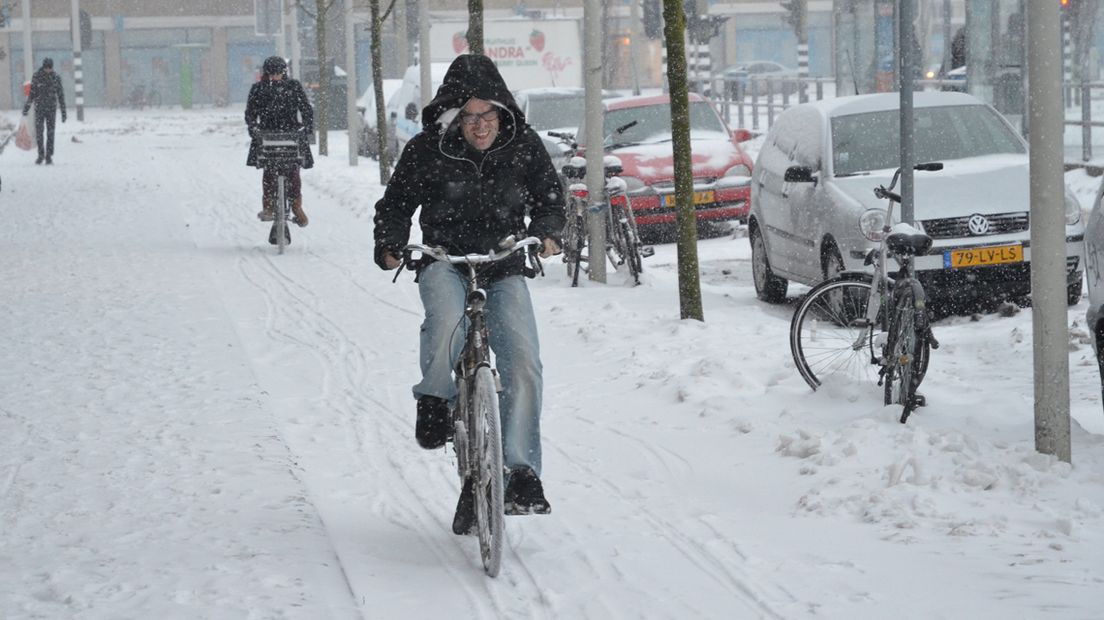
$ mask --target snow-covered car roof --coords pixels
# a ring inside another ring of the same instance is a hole
[[[896,92],[882,93],[831,98],[805,104],[821,111],[824,116],[831,117],[899,109],[900,94]],[[924,91],[914,93],[914,107],[929,107],[963,105],[986,105],[982,101],[968,94],[956,92]]]

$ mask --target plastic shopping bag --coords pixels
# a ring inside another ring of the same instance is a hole
[[[33,104],[29,115],[21,116],[16,132],[16,146],[23,150],[32,150],[36,148],[36,141],[33,129],[28,121],[29,118],[33,118],[34,111]]]

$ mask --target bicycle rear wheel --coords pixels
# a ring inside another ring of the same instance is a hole
[[[791,352],[798,371],[813,391],[827,384],[864,382],[875,383],[877,379],[871,346],[874,327],[865,318],[872,285],[868,281],[838,278],[823,282],[812,289],[797,307],[791,322],[790,335]]]
[[[478,369],[474,377],[469,412],[471,416],[471,453],[474,457],[473,468],[477,530],[483,564],[487,575],[495,578],[500,568],[504,528],[503,461],[498,396],[494,375],[489,367],[484,366]]]
[[[900,422],[904,424],[917,405],[916,391],[926,371],[930,347],[927,335],[929,327],[922,295],[917,293],[909,280],[895,287],[886,344],[884,386],[884,401],[885,405],[898,404],[903,406]]]
[[[635,220],[631,212],[631,208],[618,207],[613,214],[619,228],[625,252],[624,259],[636,284],[640,284],[640,275],[642,271],[642,263],[641,246],[635,224]]]

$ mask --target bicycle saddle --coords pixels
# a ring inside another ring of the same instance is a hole
[[[893,228],[886,241],[888,250],[895,255],[921,255],[926,254],[933,244],[933,239],[925,233],[908,224],[897,224]]]

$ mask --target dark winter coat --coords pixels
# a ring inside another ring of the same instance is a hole
[[[252,139],[247,159],[247,165],[256,167],[260,143],[257,131],[301,131],[300,151],[304,154],[303,168],[313,168],[313,158],[309,147],[308,134],[313,131],[314,123],[313,109],[300,82],[286,78],[279,80],[270,80],[264,78],[252,86],[247,100],[245,119]]]
[[[40,68],[33,75],[29,95],[23,108],[23,114],[27,114],[32,103],[34,102],[37,116],[53,116],[60,106],[61,116],[66,117],[66,109],[63,86],[60,77],[54,72]]]
[[[492,60],[482,55],[461,55],[451,64],[434,99],[422,110],[423,128],[406,145],[382,199],[377,202],[375,220],[375,260],[382,268],[385,253],[399,254],[408,241],[412,215],[419,206],[423,243],[445,247],[451,254],[488,253],[506,236],[520,233],[558,241],[565,222],[564,196],[554,166],[537,133],[528,124]],[[458,120],[460,110],[473,96],[500,106],[499,134],[490,148],[482,152],[470,146],[461,133]],[[497,265],[489,277],[523,273],[525,257],[519,254]]]

